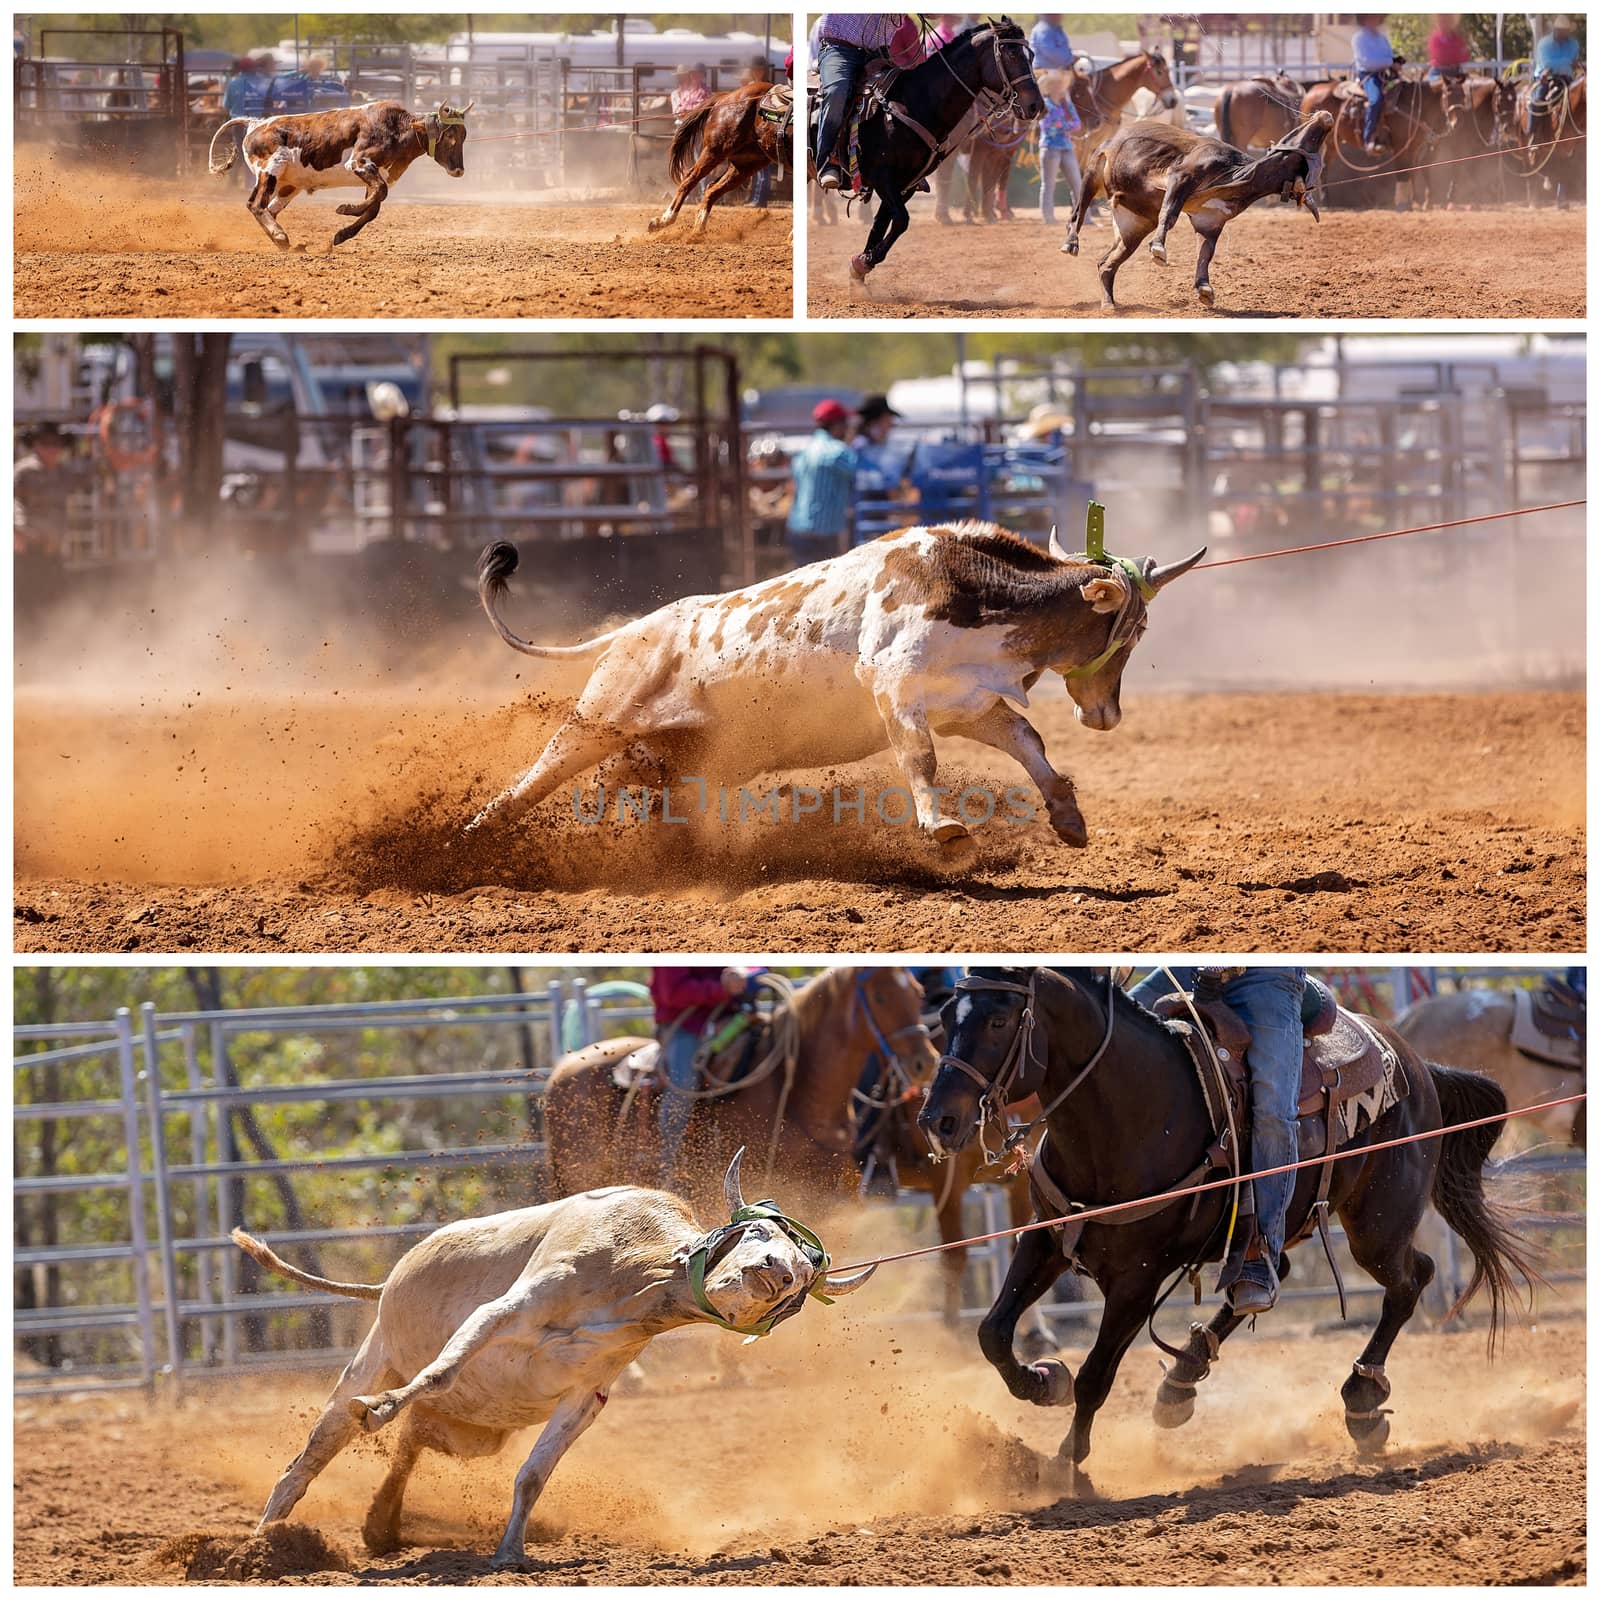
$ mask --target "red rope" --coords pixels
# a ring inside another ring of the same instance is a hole
[[[1355,182],[1378,181],[1424,170],[1478,160],[1521,153],[1585,139],[1587,134],[1578,134],[1533,144],[1512,146],[1457,158],[1423,164],[1407,168],[1388,170],[1381,169],[1321,185],[1325,190]]]
[[[1063,1220],[1077,1223],[1149,1205],[1156,1201],[1175,1200],[1219,1189],[1230,1188],[1260,1178],[1326,1164],[1489,1125],[1586,1100],[1585,1092],[1427,1131],[1357,1147],[1351,1147],[1320,1156],[1147,1197],[1073,1212],[1071,1219],[1042,1219],[977,1236],[920,1248],[829,1269],[832,1273],[852,1273],[871,1265],[881,1265],[975,1245],[1044,1228],[1060,1226]]]
[[[1482,523],[1561,509],[1569,509],[1586,505],[1586,499],[1578,499],[1431,524],[1258,553],[1209,561],[1201,564],[1192,570],[1207,570],[1293,554],[1311,552]]]

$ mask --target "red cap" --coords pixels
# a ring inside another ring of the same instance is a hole
[[[835,399],[829,398],[818,403],[814,408],[812,414],[813,421],[820,426],[827,426],[848,420],[850,413],[842,403]]]

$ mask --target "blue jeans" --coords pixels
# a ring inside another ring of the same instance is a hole
[[[796,566],[803,566],[838,555],[845,549],[846,539],[844,534],[824,534],[792,531],[787,532],[786,541],[793,556]]]
[[[660,1181],[662,1187],[671,1188],[682,1145],[695,1104],[684,1091],[696,1088],[695,1056],[702,1042],[700,1035],[689,1028],[679,1028],[669,1037],[663,1052],[667,1087],[663,1090],[658,1111],[661,1162]]]
[[[817,64],[820,88],[815,157],[818,172],[833,159],[833,153],[844,126],[854,88],[868,59],[868,52],[858,47],[825,39],[818,49]]]
[[[750,205],[759,208],[767,208],[770,198],[773,168],[770,164],[761,168],[755,175],[752,181]]]
[[[1223,987],[1222,999],[1242,1016],[1253,1036],[1246,1060],[1251,1084],[1253,1121],[1250,1166],[1253,1171],[1288,1164],[1298,1160],[1297,1107],[1303,1044],[1301,1010],[1305,985],[1304,969],[1253,967]],[[1257,1225],[1274,1270],[1284,1242],[1287,1210],[1297,1175],[1292,1172],[1254,1181]],[[1133,988],[1133,997],[1146,1005],[1175,989],[1164,973],[1155,972]],[[1173,968],[1179,984],[1191,990],[1199,968]]]
[[[1367,102],[1363,135],[1364,143],[1370,145],[1376,141],[1383,102],[1383,82],[1377,74],[1366,74],[1361,81]]]

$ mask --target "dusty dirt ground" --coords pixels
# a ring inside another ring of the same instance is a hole
[[[972,865],[946,867],[905,828],[874,822],[720,823],[713,813],[684,826],[631,822],[577,823],[570,791],[553,797],[511,835],[460,837],[462,823],[537,754],[564,703],[538,695],[488,710],[483,689],[446,700],[418,689],[255,695],[247,668],[221,689],[119,700],[20,688],[16,702],[15,946],[19,952],[854,951],[1569,951],[1585,946],[1585,700],[1580,692],[1160,694],[1129,684],[1122,726],[1108,737],[1076,727],[1064,692],[1040,690],[1031,713],[1058,766],[1074,776],[1091,835],[1086,851],[1064,848],[1041,822],[985,824]],[[975,776],[1003,788],[1020,780],[1005,758],[976,744],[940,740],[941,783]],[[791,779],[873,791],[901,781],[885,762]]]
[[[141,182],[131,187],[116,175],[63,171],[48,161],[25,164],[16,181],[14,305],[18,317],[248,317],[788,317],[792,310],[793,279],[789,208],[756,212],[734,205],[715,211],[704,237],[692,235],[687,217],[660,235],[646,234],[646,222],[657,208],[646,198],[630,203],[418,203],[396,195],[359,237],[330,252],[342,191],[295,199],[281,220],[297,251],[282,255],[248,214],[236,177],[199,175],[187,186]]]
[[[1533,208],[1395,213],[1327,210],[1319,227],[1305,214],[1262,203],[1228,225],[1210,271],[1220,316],[1495,317],[1582,317],[1585,313],[1585,211]],[[1095,266],[1113,242],[1108,220],[1085,230],[1078,259],[1060,253],[1067,218],[1060,207],[1055,228],[1023,213],[1012,224],[939,226],[926,202],[913,206],[911,226],[864,288],[851,282],[847,264],[866,239],[859,219],[809,230],[807,308],[811,317],[1033,316],[1104,316]],[[1169,243],[1170,266],[1160,267],[1142,247],[1117,276],[1118,307],[1129,316],[1189,316],[1207,314],[1192,291],[1198,239],[1188,226],[1179,227]]]
[[[398,1554],[372,1558],[360,1544],[360,1520],[384,1469],[385,1435],[363,1440],[336,1460],[273,1537],[249,1537],[273,1479],[300,1447],[332,1378],[202,1386],[176,1411],[135,1400],[20,1401],[14,1409],[15,1581],[20,1584],[170,1584],[182,1582],[709,1584],[1448,1584],[1585,1582],[1584,1328],[1573,1320],[1515,1328],[1497,1361],[1486,1361],[1481,1333],[1403,1332],[1390,1360],[1394,1433],[1381,1459],[1360,1459],[1345,1434],[1337,1389],[1364,1333],[1240,1332],[1203,1388],[1194,1422],[1177,1434],[1154,1429],[1148,1409],[1160,1373],[1150,1344],[1136,1345],[1098,1422],[1091,1462],[1097,1499],[1067,1499],[1053,1457],[1070,1415],[1018,1406],[978,1356],[970,1332],[958,1344],[933,1326],[818,1305],[755,1347],[697,1328],[668,1336],[649,1351],[642,1386],[620,1383],[606,1412],[560,1465],[531,1523],[528,1574],[492,1574],[487,1563],[509,1508],[511,1480],[535,1435],[514,1437],[499,1457],[464,1463],[426,1456],[411,1483]]]

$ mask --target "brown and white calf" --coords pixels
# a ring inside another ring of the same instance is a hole
[[[465,119],[475,101],[458,111],[442,101],[433,113],[414,115],[398,102],[384,102],[304,114],[271,116],[259,119],[233,118],[216,131],[210,146],[210,171],[216,175],[231,169],[237,152],[227,134],[241,122],[249,125],[241,143],[245,159],[256,180],[246,206],[278,247],[290,249],[290,241],[276,218],[297,194],[332,187],[365,187],[366,195],[362,203],[337,206],[338,214],[356,219],[334,235],[333,245],[344,243],[376,217],[389,189],[415,160],[427,155],[457,179],[464,174]],[[219,140],[227,145],[225,154],[219,154]]]
[[[377,1319],[325,1404],[304,1448],[273,1488],[259,1526],[285,1519],[313,1481],[349,1443],[400,1418],[388,1471],[366,1516],[363,1540],[376,1553],[397,1549],[402,1498],[418,1457],[425,1449],[465,1458],[495,1454],[515,1431],[542,1424],[536,1444],[517,1475],[510,1518],[493,1560],[497,1568],[523,1562],[527,1518],[559,1460],[604,1408],[612,1384],[654,1336],[694,1322],[760,1332],[799,1310],[807,1294],[837,1296],[861,1287],[876,1267],[845,1276],[826,1274],[826,1258],[813,1259],[780,1220],[745,1210],[736,1155],[724,1182],[732,1222],[707,1233],[678,1195],[632,1187],[598,1189],[534,1207],[447,1224],[403,1255],[382,1286],[331,1282],[293,1268],[254,1238],[235,1229],[234,1242],[267,1269],[322,1291],[378,1301]],[[704,1271],[697,1293],[690,1267]]]
[[[1076,256],[1080,232],[1091,204],[1101,193],[1109,197],[1117,237],[1097,267],[1106,308],[1115,310],[1114,283],[1117,270],[1150,233],[1150,254],[1165,266],[1167,235],[1185,213],[1201,241],[1195,279],[1196,294],[1205,305],[1215,304],[1208,269],[1225,223],[1260,199],[1273,194],[1305,206],[1320,221],[1315,195],[1323,164],[1322,147],[1334,123],[1331,114],[1318,112],[1257,159],[1221,140],[1158,122],[1140,121],[1120,129],[1097,151],[1088,164],[1062,249]]]
[[[1047,671],[1063,675],[1081,724],[1104,732],[1119,723],[1122,672],[1146,625],[1148,600],[1201,559],[1204,549],[1173,565],[1104,565],[1068,555],[1053,538],[1046,550],[991,523],[907,528],[785,575],[725,594],[685,597],[586,643],[568,647],[534,645],[514,634],[497,611],[518,554],[505,542],[489,546],[478,564],[479,598],[502,640],[526,654],[550,658],[599,657],[577,702],[533,766],[479,813],[469,827],[521,815],[566,782],[609,757],[656,782],[701,778],[739,785],[756,775],[859,761],[891,748],[906,778],[919,826],[942,846],[964,849],[968,827],[938,810],[934,733],[974,738],[1015,758],[1039,788],[1057,836],[1074,847],[1088,842],[1071,780],[1052,769],[1039,734],[1021,714],[1031,689]]]

